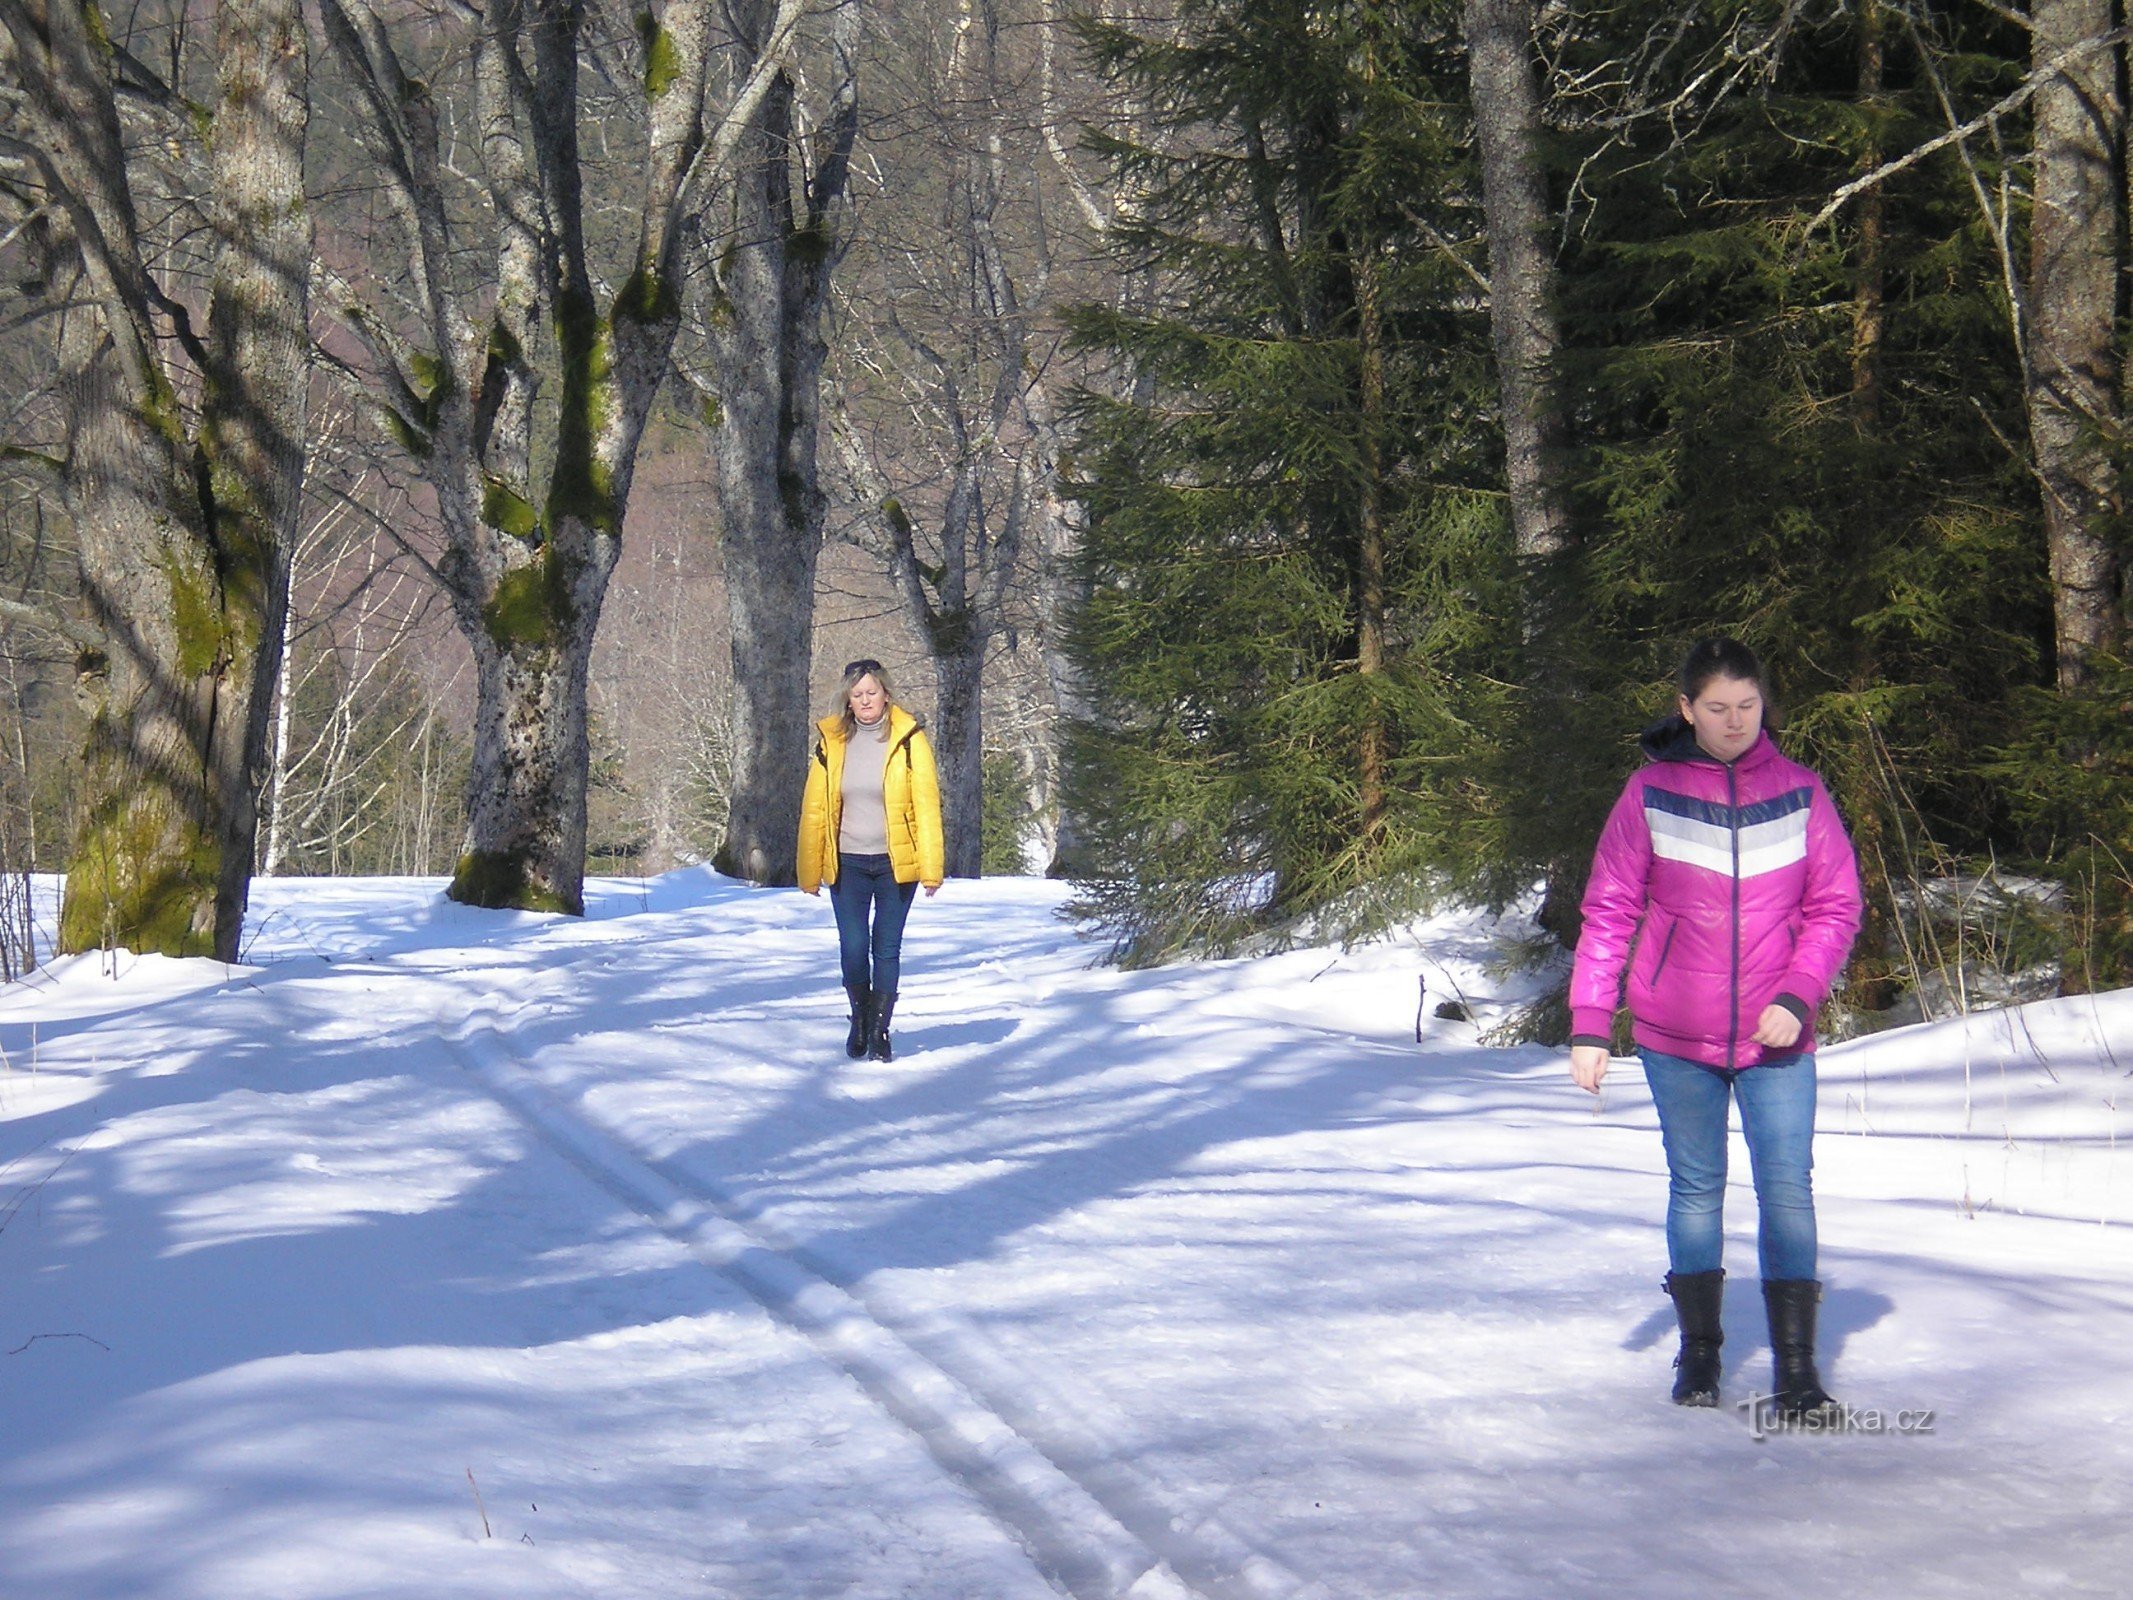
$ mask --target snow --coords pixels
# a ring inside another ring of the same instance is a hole
[[[1760,1438],[1740,1406],[1768,1379],[1743,1152],[1730,1216],[1726,1406],[1671,1407],[1660,1141],[1635,1062],[1618,1062],[1595,1103],[1543,1049],[1482,1049],[1476,1038],[1529,996],[1496,974],[1501,931],[1478,914],[1444,914],[1381,944],[1131,973],[1096,967],[1042,881],[955,882],[913,911],[895,1063],[848,1062],[827,905],[692,872],[592,884],[586,920],[466,911],[425,880],[260,881],[241,965],[74,957],[0,993],[0,1600],[543,1600],[553,1597],[1271,1600],[1280,1597],[1788,1596],[1872,1585],[1908,1597],[2124,1593],[2133,1456],[2133,1160],[2118,1147],[2133,1060],[2133,992],[2060,1000],[1881,1034],[1824,1052],[1818,1146],[1825,1379],[1882,1432]],[[1457,995],[1472,1021],[1427,1014]]]

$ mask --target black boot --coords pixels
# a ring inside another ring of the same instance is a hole
[[[1765,1280],[1763,1284],[1773,1356],[1773,1403],[1777,1415],[1790,1418],[1818,1417],[1837,1405],[1822,1388],[1815,1363],[1816,1308],[1822,1286],[1816,1280]]]
[[[875,1060],[887,1062],[893,1058],[889,1031],[896,1000],[895,993],[878,993],[873,997],[867,1052]]]
[[[851,1009],[849,1030],[845,1048],[849,1057],[856,1059],[867,1054],[871,1024],[870,1017],[871,991],[867,985],[848,985],[846,989]]]
[[[1714,1407],[1719,1403],[1723,1333],[1721,1325],[1723,1269],[1690,1274],[1669,1273],[1663,1284],[1674,1303],[1680,1328],[1680,1345],[1674,1364],[1678,1372],[1672,1390],[1672,1401],[1679,1406]]]

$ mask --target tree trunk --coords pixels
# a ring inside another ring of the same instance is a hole
[[[982,673],[984,649],[982,640],[974,647],[935,652],[933,659],[937,688],[937,721],[932,736],[939,759],[946,874],[952,877],[978,877],[982,872],[984,735],[982,713]]]
[[[1378,697],[1378,681],[1386,670],[1385,530],[1383,449],[1385,420],[1385,387],[1380,266],[1374,245],[1367,245],[1353,254],[1357,299],[1362,480],[1359,495],[1357,593],[1358,675],[1364,694],[1359,756],[1359,831],[1367,844],[1382,832],[1386,800],[1388,745],[1387,715]]]
[[[759,512],[731,465],[743,441],[732,436],[740,431],[731,415],[721,423],[719,500],[725,549],[724,574],[729,603],[734,694],[734,775],[725,837],[713,861],[720,871],[763,885],[796,882],[796,846],[811,720],[809,699],[815,579],[819,544],[803,537],[751,537],[740,530],[750,527],[776,535],[787,531],[781,511]]]
[[[226,0],[216,11],[218,90],[209,131],[212,288],[204,337],[155,283],[142,250],[116,106],[116,54],[102,17],[69,0],[8,0],[2,4],[31,140],[7,151],[36,165],[80,256],[81,288],[60,329],[60,363],[68,436],[62,487],[79,526],[83,589],[109,649],[83,657],[84,681],[97,703],[84,760],[80,822],[61,915],[59,948],[72,953],[106,946],[235,960],[253,860],[266,731],[287,598],[286,555],[301,488],[310,226],[300,175],[308,105],[306,34],[291,0]],[[201,396],[198,431],[189,430],[178,395],[196,381]],[[193,366],[189,374],[165,366],[163,328]]]
[[[2123,244],[2118,164],[2123,154],[2125,119],[2117,51],[2090,49],[2063,63],[2039,89],[2034,99],[2034,176],[2026,374],[2032,450],[2040,486],[2053,598],[2056,676],[2062,690],[2087,683],[2096,654],[2120,649],[2126,628],[2115,543],[2122,511],[2113,460],[2124,426],[2117,409],[2122,375],[2114,331]],[[2040,71],[2114,25],[2112,0],[2036,0],[2033,9],[2033,65]]]
[[[1540,154],[1542,125],[1532,59],[1536,14],[1534,0],[1465,0],[1471,98],[1481,165],[1488,246],[1491,328],[1501,391],[1508,489],[1516,549],[1522,558],[1539,559],[1559,554],[1569,542],[1569,517],[1563,500],[1559,462],[1567,431],[1557,391],[1559,339],[1546,190]]]
[[[714,859],[719,870],[761,884],[794,883],[800,803],[808,758],[815,577],[827,509],[817,467],[821,375],[826,353],[823,325],[831,274],[844,248],[837,226],[858,119],[853,53],[859,8],[847,4],[837,15],[836,51],[840,77],[818,142],[821,158],[802,178],[804,209],[794,203],[793,80],[781,71],[741,139],[722,238],[710,242],[716,284],[706,330],[717,367],[716,489],[729,609],[736,706],[733,786],[725,837]]]
[[[589,764],[586,688],[596,625],[617,542],[611,539],[589,544],[572,580],[550,556],[524,571],[534,575],[489,609],[487,627],[471,636],[477,672],[477,711],[473,739],[466,846],[450,889],[451,897],[471,904],[582,914]]]

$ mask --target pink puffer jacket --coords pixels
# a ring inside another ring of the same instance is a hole
[[[1797,1050],[1813,1049],[1812,1020],[1843,964],[1864,912],[1856,860],[1841,820],[1817,775],[1782,755],[1766,733],[1731,765],[1702,753],[1685,722],[1649,731],[1644,747],[1652,762],[1630,778],[1600,837],[1587,890],[1569,994],[1573,1043],[1608,1043],[1615,1006],[1626,997],[1638,1045],[1719,1068],[1748,1068],[1773,1054],[1751,1040],[1762,1011],[1774,1002],[1794,1011],[1805,1025]]]

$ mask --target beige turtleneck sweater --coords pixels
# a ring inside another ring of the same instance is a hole
[[[886,710],[875,725],[856,724],[847,745],[841,779],[841,808],[838,845],[840,854],[885,854],[889,851],[884,796],[886,762],[889,754],[890,718]]]

